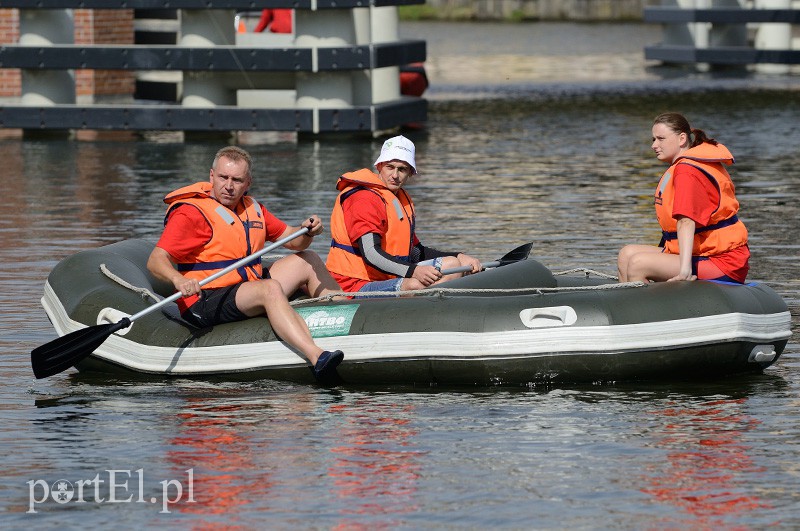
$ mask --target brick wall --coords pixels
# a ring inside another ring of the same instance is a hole
[[[18,11],[15,9],[0,9],[0,42],[5,43],[14,43],[18,41],[19,37],[19,22]],[[0,69],[0,97],[11,97],[20,95],[21,78],[19,69]]]
[[[75,44],[134,44],[134,15],[133,10],[90,10],[80,9],[75,11]],[[78,96],[89,96],[132,95],[134,91],[135,81],[134,73],[130,71],[96,70],[76,70],[76,92]]]
[[[77,9],[73,11],[74,21],[74,44],[134,44],[134,11],[129,9],[117,10],[99,10]],[[104,70],[75,70],[76,96],[92,99],[96,96],[132,96],[135,85],[135,74],[130,71]],[[0,43],[17,43],[19,38],[19,17],[17,9],[0,9]],[[21,95],[21,77],[19,69],[0,69],[0,97],[15,97]]]

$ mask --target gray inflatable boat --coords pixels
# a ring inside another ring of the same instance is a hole
[[[786,303],[768,286],[758,283],[739,285],[703,281],[644,284],[622,284],[583,273],[558,275],[531,258],[461,278],[407,297],[385,296],[340,301],[298,300],[293,302],[322,348],[343,350],[346,356],[337,373],[344,384],[476,385],[480,386],[652,380],[717,379],[729,375],[760,372],[778,359],[791,335],[791,318]],[[134,321],[131,326],[113,334],[75,366],[81,371],[168,376],[238,379],[266,378],[309,383],[314,381],[307,361],[276,337],[265,317],[198,330],[181,319],[173,303]],[[92,325],[117,322],[172,294],[172,287],[154,279],[145,267],[154,242],[128,240],[68,256],[53,269],[46,282],[42,304],[59,337]]]

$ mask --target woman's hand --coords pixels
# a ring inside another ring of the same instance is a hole
[[[693,281],[697,279],[696,275],[692,274],[690,266],[687,272],[682,268],[679,274],[667,280],[670,281],[679,281],[684,280],[689,281]]]

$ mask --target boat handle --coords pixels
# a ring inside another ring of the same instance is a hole
[[[556,307],[534,308],[523,309],[519,314],[523,325],[529,328],[545,328],[567,326],[571,326],[577,322],[577,315],[574,309],[568,306],[558,306]]]
[[[109,307],[104,307],[98,314],[96,322],[98,325],[102,325],[117,322],[123,318],[131,316],[117,309]],[[123,336],[129,332],[132,328],[132,326],[127,327],[127,328],[119,330],[115,332],[116,335]]]
[[[752,349],[748,359],[749,362],[758,363],[773,362],[777,355],[773,345],[768,344],[766,345],[757,345]]]

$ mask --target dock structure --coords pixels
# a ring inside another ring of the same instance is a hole
[[[17,15],[18,40],[0,44],[0,69],[19,69],[19,95],[0,99],[0,127],[32,131],[99,130],[213,132],[262,131],[310,133],[378,133],[427,120],[427,102],[420,97],[402,95],[400,89],[400,66],[426,60],[426,43],[422,40],[399,40],[397,5],[420,4],[425,0],[0,0],[0,13]],[[98,17],[112,12],[129,27],[127,43],[113,36],[76,41],[76,18],[90,12]],[[259,13],[264,9],[292,9],[292,34],[242,32],[239,16],[242,12]],[[162,12],[174,16],[174,42],[143,44],[134,42],[134,18]],[[76,87],[76,72],[111,72],[111,80],[129,79],[127,93],[112,96],[82,95]],[[173,96],[158,100],[136,97],[148,83],[171,83]]]
[[[800,65],[800,37],[798,33],[800,21],[800,10],[791,7],[800,7],[800,3],[795,0],[661,0],[660,5],[646,6],[643,10],[643,21],[651,23],[661,23],[664,27],[663,43],[645,47],[645,59],[672,63],[695,64],[701,69],[737,66],[767,73],[790,73]]]

